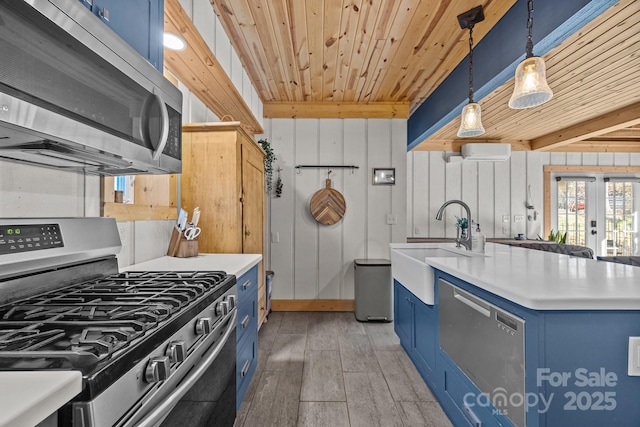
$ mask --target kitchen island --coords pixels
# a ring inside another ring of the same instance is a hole
[[[403,346],[455,425],[524,426],[636,426],[640,415],[637,399],[640,394],[640,377],[628,375],[630,346],[634,351],[631,367],[640,367],[637,344],[630,344],[630,337],[640,336],[640,268],[489,243],[484,254],[467,253],[447,244],[391,244],[392,271],[394,282],[395,327]],[[411,268],[420,266],[407,258],[421,262],[431,273],[432,283],[425,283],[425,271]],[[400,270],[394,270],[394,262],[400,255]]]

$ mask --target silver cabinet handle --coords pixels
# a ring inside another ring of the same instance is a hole
[[[243,283],[242,288],[245,290],[249,287],[251,286],[251,280],[247,280],[247,281]]]
[[[244,319],[243,319],[241,323],[244,330],[245,327],[246,328],[250,321],[250,316],[248,315],[246,315]]]
[[[246,375],[249,369],[250,365],[250,360],[247,360],[243,366],[241,373],[241,377],[247,376]]]

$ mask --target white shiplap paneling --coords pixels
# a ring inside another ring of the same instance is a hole
[[[640,166],[640,155],[636,153],[575,153],[513,152],[511,158],[504,162],[479,162],[474,165],[470,162],[450,163],[445,162],[448,152],[421,152],[417,151],[408,153],[408,163],[412,165],[408,172],[413,190],[413,200],[409,199],[406,204],[409,208],[407,221],[414,224],[413,234],[409,237],[451,237],[455,235],[451,216],[457,211],[451,208],[446,209],[448,221],[446,231],[435,218],[435,214],[444,201],[457,197],[462,192],[462,201],[469,202],[474,219],[479,218],[483,233],[488,237],[504,238],[513,237],[519,233],[524,233],[531,239],[543,234],[543,165]],[[527,209],[528,193],[530,187],[534,209]],[[418,198],[424,193],[429,194],[427,207]],[[516,215],[525,217],[523,222],[514,222]],[[502,216],[508,216],[509,222],[502,222]],[[428,221],[429,227],[420,226],[423,221]],[[472,172],[477,165],[477,176]],[[420,229],[420,233],[416,233],[416,228]],[[429,217],[424,219],[427,211]]]
[[[367,119],[351,119],[343,121],[343,156],[345,165],[357,165],[360,169],[344,170],[344,184],[342,192],[347,204],[347,210],[343,220],[342,251],[343,255],[342,262],[343,287],[339,298],[346,299],[354,298],[354,275],[353,260],[367,258],[367,194],[366,190],[370,178],[369,171],[365,163],[367,156]]]
[[[305,169],[296,174],[293,187],[287,191],[295,191],[294,212],[280,212],[272,211],[271,215],[287,215],[294,223],[294,250],[295,254],[294,271],[294,294],[288,297],[294,299],[313,299],[318,298],[318,275],[319,263],[318,256],[319,250],[318,245],[318,227],[309,210],[309,203],[312,196],[318,189],[325,171],[312,169]],[[319,119],[297,119],[294,124],[295,163],[304,165],[319,164],[318,154]],[[277,273],[275,265],[272,269]]]
[[[384,119],[266,119],[265,129],[278,158],[276,162],[283,170],[281,174],[284,186],[282,197],[270,199],[269,224],[272,235],[277,234],[281,241],[270,243],[270,263],[267,267],[275,272],[273,292],[273,299],[354,299],[353,260],[360,258],[389,258],[389,242],[406,242],[406,196],[407,192],[406,171],[406,120]],[[332,186],[341,192],[345,198],[347,207],[343,221],[330,226],[319,225],[312,217],[309,210],[309,202],[314,193],[325,186],[327,169],[305,169],[295,173],[295,165],[316,165],[320,164],[357,165],[357,170],[335,169],[331,175]],[[372,186],[372,167],[396,168],[396,186]],[[397,215],[398,225],[386,225],[387,214]]]

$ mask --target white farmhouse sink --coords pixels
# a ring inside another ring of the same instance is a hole
[[[462,257],[466,258],[475,257],[484,257],[485,255],[481,253],[471,252],[462,248],[434,246],[432,247],[425,247],[419,243],[414,246],[408,244],[391,245],[391,261],[392,277],[399,282],[425,303],[430,305],[434,305],[434,274],[433,269],[425,260],[426,258],[445,257]]]

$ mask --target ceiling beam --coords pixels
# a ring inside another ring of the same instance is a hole
[[[582,141],[635,125],[640,124],[640,102],[618,110],[603,115],[549,134],[542,136],[531,141],[531,148],[535,151],[552,151],[570,144]]]
[[[452,140],[431,140],[429,139],[415,148],[414,151],[449,151],[460,152],[462,145],[469,143],[508,143],[511,145],[512,151],[531,151],[528,141],[505,141],[469,140],[465,139],[465,140],[458,139]]]
[[[265,118],[408,118],[410,102],[288,102],[264,102],[263,114]]]
[[[221,119],[226,116],[230,116],[235,120],[239,121],[252,133],[260,134],[264,132],[263,128],[239,92],[202,37],[189,17],[181,6],[178,0],[166,0],[164,6],[164,30],[179,35],[185,39],[187,46],[183,51],[164,50],[164,66],[173,74],[212,111]]]

